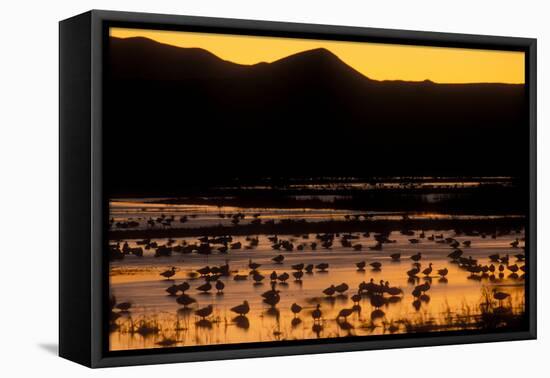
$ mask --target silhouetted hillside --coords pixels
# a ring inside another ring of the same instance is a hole
[[[525,90],[523,85],[491,84],[437,84],[430,82],[376,81],[365,77],[325,49],[306,51],[273,62],[246,66],[225,61],[202,49],[172,47],[143,38],[111,39],[108,58],[105,104],[105,156],[108,191],[115,194],[184,192],[191,186],[223,184],[237,177],[252,182],[268,177],[285,177],[405,175],[521,175],[527,168],[527,149],[528,128],[525,113]]]

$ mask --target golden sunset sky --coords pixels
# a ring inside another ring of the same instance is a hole
[[[296,53],[317,48],[326,48],[336,55],[343,61],[371,79],[378,80],[399,80],[416,81],[429,80],[439,83],[525,83],[524,71],[525,59],[524,52],[450,48],[355,42],[233,35],[119,28],[110,28],[110,36],[122,38],[141,36],[163,43],[181,47],[201,48],[209,51],[222,59],[240,64],[250,65],[262,62],[269,63]]]

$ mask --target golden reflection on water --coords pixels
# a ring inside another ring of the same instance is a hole
[[[112,262],[110,278],[111,290],[118,302],[131,302],[133,307],[116,321],[118,328],[110,334],[110,350],[156,348],[166,346],[183,346],[342,337],[351,335],[362,336],[412,332],[464,329],[477,329],[485,292],[491,297],[492,306],[510,308],[515,313],[524,312],[525,294],[524,280],[505,269],[502,279],[491,280],[487,277],[481,279],[450,262],[446,255],[452,251],[449,246],[424,239],[419,244],[411,244],[408,237],[393,231],[390,237],[396,243],[386,244],[381,252],[366,248],[375,244],[374,238],[355,233],[361,237],[352,242],[364,245],[361,251],[341,247],[337,237],[331,250],[322,249],[286,252],[274,251],[265,235],[259,235],[259,245],[255,248],[234,250],[225,255],[216,253],[208,256],[193,254],[154,258],[152,251],[146,251],[143,257],[128,256],[121,260]],[[443,235],[454,237],[459,241],[472,240],[471,248],[462,248],[465,256],[471,256],[483,265],[490,264],[488,256],[495,253],[510,256],[510,265],[515,263],[514,255],[524,251],[520,248],[511,248],[510,242],[523,237],[523,233],[500,236],[496,239],[478,237],[454,236],[454,232],[448,231]],[[335,319],[342,309],[350,309],[355,305],[351,298],[362,281],[368,281],[372,278],[376,282],[383,280],[402,289],[405,293],[376,309],[368,296],[362,296],[352,314],[345,318]],[[301,281],[294,281],[292,277],[284,284],[278,283],[275,288],[280,291],[281,301],[273,308],[262,302],[261,294],[270,289],[269,275],[272,271],[292,273],[291,264],[329,262],[328,272],[305,274]],[[232,276],[219,279],[226,284],[222,294],[201,294],[195,289],[204,283],[203,278],[189,278],[190,273],[206,265],[216,266],[229,263]],[[186,292],[198,302],[185,310],[165,290],[168,286],[185,282],[190,283],[191,289]],[[419,281],[409,282],[406,273],[411,267],[410,255],[422,252],[422,269],[433,263],[431,278],[420,277]],[[267,278],[261,284],[254,284],[249,274],[249,259],[262,264],[258,271]],[[328,298],[321,292],[329,286],[345,283],[350,287],[344,294]],[[414,286],[431,281],[431,287],[422,300],[415,302],[411,293]],[[229,309],[240,304],[246,299],[250,305],[250,312],[244,317],[239,317]],[[369,269],[358,271],[354,265],[360,261],[383,263],[380,271]],[[211,304],[214,309],[212,315],[201,321],[193,311]],[[306,238],[281,235],[283,239],[294,239],[294,245],[315,241],[315,235],[311,234]],[[508,293],[510,297],[501,302],[492,299],[492,290],[495,286],[500,291]],[[178,270],[172,280],[166,280],[158,274],[172,266]],[[315,323],[311,314],[319,303],[323,320]],[[197,238],[176,238],[173,244],[195,243]],[[296,317],[289,309],[294,302],[304,308]],[[285,256],[284,264],[276,264],[270,259],[280,253]],[[389,255],[396,252],[402,253],[402,261],[392,262]],[[448,275],[443,279],[437,275],[437,269],[448,268]],[[249,276],[245,281],[234,281],[235,274]],[[245,237],[234,237],[234,240],[247,244]],[[158,239],[159,244],[164,244],[167,240]],[[131,247],[135,246],[135,240],[128,243]]]
[[[522,218],[521,215],[475,215],[452,214],[432,212],[418,212],[406,213],[398,211],[364,211],[327,208],[259,208],[228,206],[220,206],[209,204],[171,204],[161,203],[162,199],[150,200],[152,202],[145,202],[141,200],[110,200],[110,212],[114,230],[129,229],[136,229],[161,230],[167,227],[160,222],[161,218],[170,222],[168,227],[187,228],[194,228],[224,226],[232,226],[233,214],[243,214],[245,218],[239,221],[238,225],[246,225],[258,220],[262,222],[301,221],[311,223],[329,221],[363,220],[368,219],[372,221],[381,220],[402,220],[404,216],[412,220],[485,220],[507,218]],[[121,228],[116,224],[119,222],[124,223],[129,221],[136,222],[137,226],[125,226]],[[183,224],[180,220],[182,215],[186,219]],[[150,220],[155,226],[150,226]]]

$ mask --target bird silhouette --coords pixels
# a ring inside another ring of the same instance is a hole
[[[322,312],[320,309],[321,305],[317,303],[316,308],[313,312],[312,310],[312,318],[314,319],[314,323],[316,323],[320,321],[322,316]]]
[[[197,270],[198,273],[202,276],[203,276],[207,275],[211,273],[211,268],[208,266],[201,268]]]
[[[262,275],[256,272],[255,274],[254,272],[252,279],[253,277],[253,279],[256,283],[260,283],[265,277]]]
[[[328,269],[329,265],[328,263],[320,263],[315,266],[315,268],[322,272],[324,272]]]
[[[301,306],[296,303],[293,303],[291,306],[291,310],[294,315],[295,319],[300,312],[301,312],[302,308]]]
[[[447,256],[453,260],[456,260],[461,257],[463,253],[460,249],[456,249],[456,250],[452,252]]]
[[[188,282],[185,281],[180,284],[176,286],[178,291],[183,291],[181,292],[185,293],[185,291],[189,290],[190,286]]]
[[[353,309],[345,308],[341,310],[340,310],[337,316],[337,320],[338,319],[343,317],[346,322],[348,317],[353,314],[354,310]]]
[[[304,268],[304,263],[299,263],[301,264],[296,264],[291,266],[292,269],[298,271],[302,271]]]
[[[432,270],[432,264],[430,261],[429,265],[430,266],[422,271],[422,272],[425,276],[429,276],[432,272],[433,268]]]
[[[162,276],[166,278],[167,280],[174,276],[176,272],[176,268],[175,267],[171,267],[171,269],[165,271],[159,274]]]
[[[424,293],[429,290],[431,286],[430,286],[429,282],[426,282],[422,284],[415,287],[415,289],[421,290],[419,291],[422,293]]]
[[[340,294],[342,294],[348,290],[349,288],[349,287],[346,283],[342,283],[339,285],[335,286],[335,290]]]
[[[290,275],[286,272],[282,273],[282,274],[278,276],[278,280],[284,283],[285,282],[290,278]]]
[[[361,302],[362,296],[358,293],[353,295],[352,296],[351,298],[355,305],[359,304],[360,300]]]
[[[514,265],[510,265],[507,267],[512,273],[516,273],[519,269],[518,265],[516,264],[512,264]]]
[[[412,278],[416,277],[416,275],[420,272],[420,268],[416,267],[415,267],[407,271],[407,275]]]
[[[373,295],[372,297],[371,295],[370,301],[371,305],[375,308],[379,308],[387,304],[387,299],[380,295]]]
[[[202,292],[205,293],[209,292],[212,288],[212,286],[210,282],[208,282],[204,284],[198,287],[197,286],[197,290]]]
[[[380,262],[374,261],[376,262],[373,262],[369,264],[372,268],[374,270],[380,270],[382,265]]]
[[[176,302],[181,305],[185,307],[187,307],[190,305],[197,302],[196,301],[196,300],[188,295],[186,294],[182,294],[182,295],[177,298],[176,297]]]
[[[231,308],[230,310],[233,312],[237,313],[240,316],[245,316],[250,310],[249,304],[248,301],[244,300],[242,304]]]
[[[254,271],[258,269],[261,265],[261,264],[253,262],[252,261],[250,258],[249,261],[248,267],[252,270]]]
[[[323,290],[323,293],[328,296],[331,296],[335,294],[336,290],[335,286],[333,285],[331,285],[331,286]]]
[[[278,304],[280,300],[280,296],[277,291],[277,293],[268,296],[264,298],[263,302],[273,307],[274,307]]]
[[[165,291],[169,293],[170,296],[174,296],[177,295],[178,290],[179,292],[177,285],[174,284],[165,289]]]
[[[198,316],[202,319],[204,320],[207,317],[211,315],[213,311],[213,306],[211,305],[206,306],[206,307],[196,310],[195,313]]]
[[[398,287],[390,287],[389,282],[390,281],[386,281],[384,289],[386,293],[387,293],[392,296],[397,296],[402,294],[402,290]]]
[[[420,261],[421,259],[421,254],[419,251],[418,253],[411,256],[410,255],[410,259],[416,262]]]

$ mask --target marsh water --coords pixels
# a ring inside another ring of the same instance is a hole
[[[167,256],[156,257],[155,248],[143,249],[143,257],[130,254],[110,262],[110,290],[118,303],[131,303],[129,311],[120,311],[110,335],[110,349],[117,350],[303,339],[377,335],[382,334],[450,330],[479,329],[481,318],[488,305],[514,313],[524,312],[525,300],[524,272],[513,268],[507,269],[509,265],[524,266],[523,258],[516,261],[515,255],[524,253],[524,228],[502,230],[492,233],[472,232],[464,233],[454,229],[390,230],[386,236],[389,241],[376,249],[375,233],[366,228],[361,232],[334,233],[334,243],[329,248],[321,248],[318,233],[279,234],[277,239],[292,242],[293,250],[275,249],[271,234],[233,235],[231,242],[235,247],[222,254],[215,249],[207,254],[174,252]],[[403,219],[403,214],[396,212],[371,212],[316,208],[253,208],[164,202],[159,200],[120,199],[111,201],[111,224],[136,222],[123,227],[139,230],[182,228],[198,230],[194,236],[162,238],[148,237],[147,242],[162,246],[187,246],[200,244],[201,228],[238,226],[233,220],[238,213],[239,224],[295,219],[307,222],[342,221],[353,219]],[[403,294],[390,297],[381,305],[372,302],[370,295],[362,295],[358,303],[351,299],[362,282],[368,282],[372,279],[402,289]],[[196,289],[206,282],[197,272],[199,268],[228,265],[230,274],[218,278],[225,286],[218,294],[215,288],[204,294]],[[471,272],[447,256],[453,250],[446,238],[458,243],[464,257],[474,258],[479,266],[495,266],[495,272]],[[406,217],[426,220],[457,219],[474,222],[492,218],[478,215],[454,215],[435,213],[412,213]],[[188,282],[190,287],[185,293],[197,301],[187,308],[178,304],[175,296],[167,294],[166,288]],[[273,289],[279,290],[280,300],[274,307],[264,303],[261,294],[272,289],[270,276],[273,271],[279,276],[288,273],[290,277],[285,281],[277,279]],[[314,264],[327,263],[328,267],[325,272],[315,269],[295,281],[293,264]],[[119,235],[110,241],[111,245],[128,243],[126,248],[143,248],[144,238],[124,238]],[[409,257],[421,252],[420,272],[414,279],[406,275],[414,263]],[[247,300],[250,311],[244,316],[239,316],[230,309]],[[323,289],[344,283],[350,288],[340,293],[325,295]],[[419,298],[412,295],[413,288],[428,281],[430,288]],[[255,272],[266,277],[259,283],[252,279],[250,261],[261,265]],[[213,306],[212,314],[203,319],[194,312],[209,305]],[[489,255],[509,256],[508,264],[490,261]],[[510,294],[505,300],[494,300],[493,289]],[[322,313],[321,320],[314,320],[311,314],[318,304]],[[175,275],[167,279],[159,274],[175,266]],[[349,316],[337,317],[342,309],[354,309]],[[303,309],[295,315],[291,310],[293,302]],[[278,264],[271,259],[282,254],[285,260]],[[381,269],[374,269],[368,264],[381,262]],[[421,273],[432,263],[433,271],[427,274]],[[437,271],[445,268],[449,271],[444,278]],[[397,262],[389,256],[396,253],[402,254]],[[365,261],[365,269],[358,269],[356,264]],[[156,219],[156,226],[148,225],[147,220]],[[319,245],[313,250],[312,243]]]

